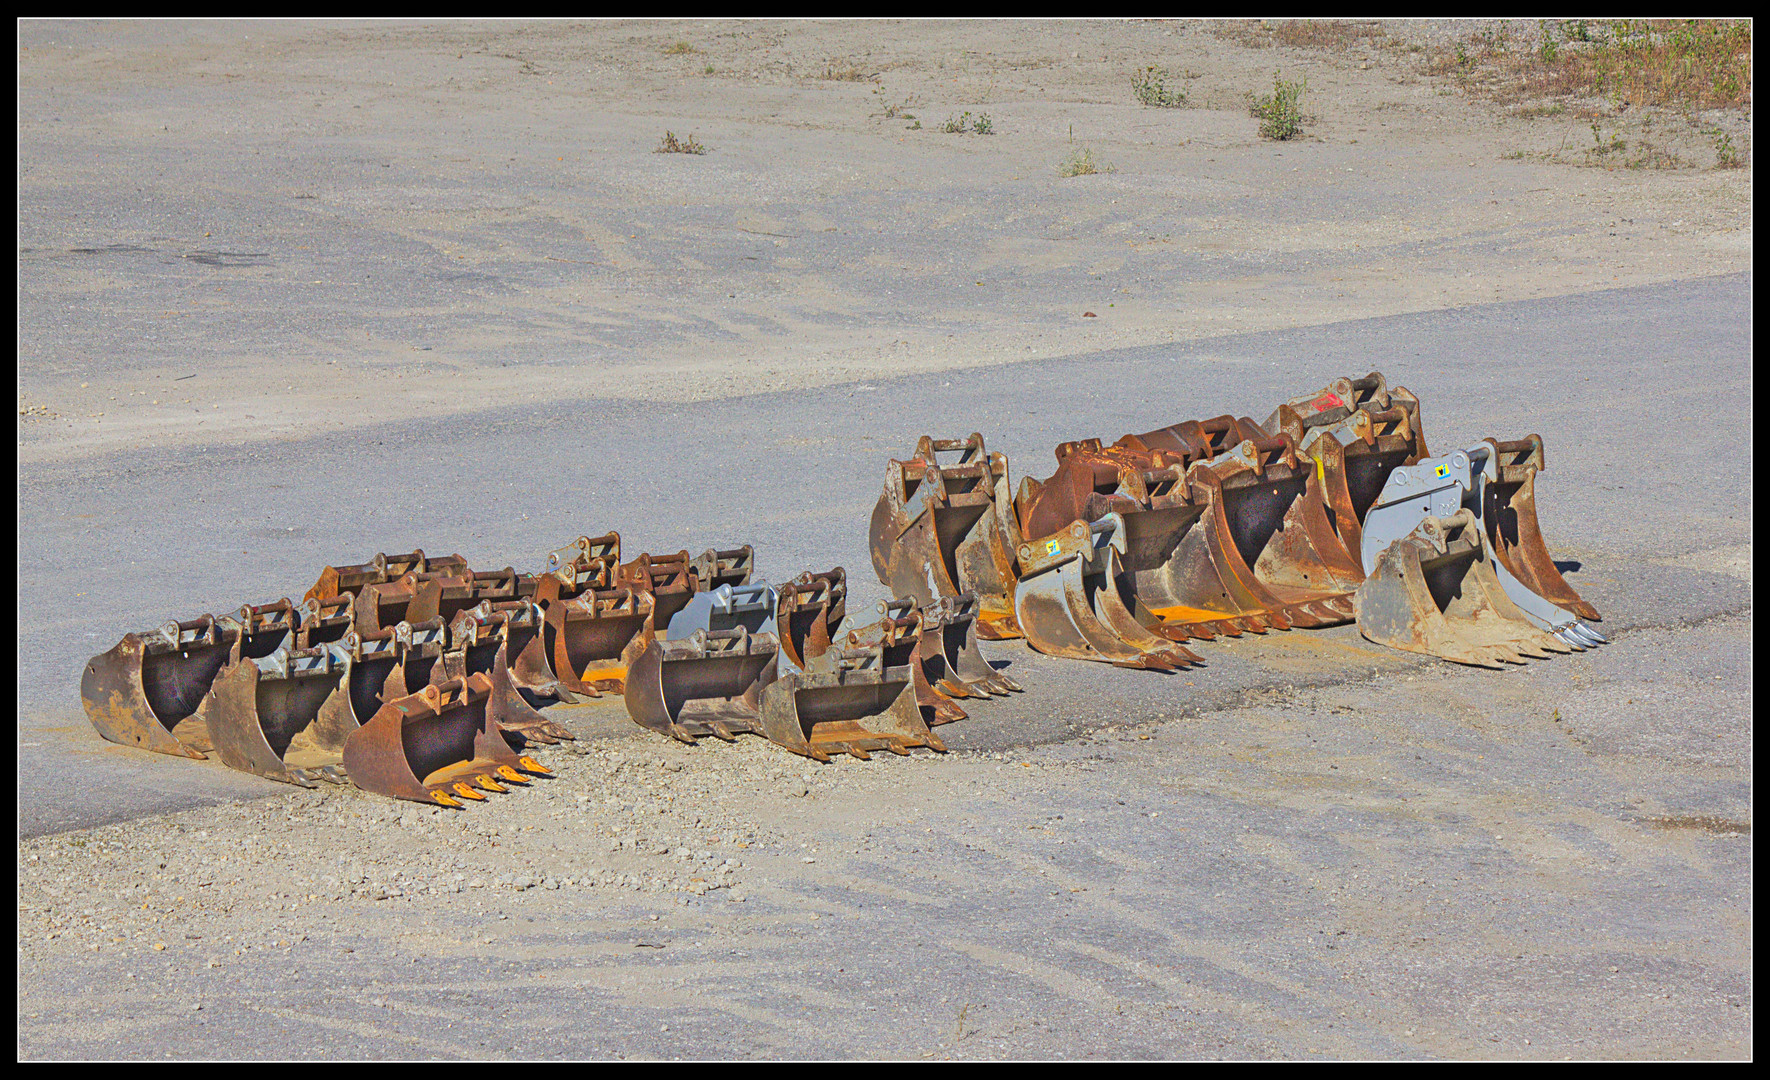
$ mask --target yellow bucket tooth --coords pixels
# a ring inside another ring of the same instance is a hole
[[[474,780],[482,790],[500,793],[509,790],[499,784],[489,776],[485,775],[475,776]]]
[[[477,801],[483,801],[485,796],[472,788],[469,784],[463,781],[452,784],[452,792],[464,798]]]
[[[523,770],[544,775],[552,775],[551,770],[537,762],[532,758],[526,755],[519,758],[519,765]]]
[[[453,808],[462,808],[462,804],[458,801],[450,796],[440,791],[434,791],[430,793],[437,803],[443,806]]]
[[[528,783],[527,779],[514,769],[508,765],[499,765],[496,769],[497,775],[506,781],[519,784],[524,784]]]

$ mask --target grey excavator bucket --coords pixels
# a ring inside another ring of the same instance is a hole
[[[423,687],[413,694],[389,700],[347,740],[341,755],[343,767],[354,784],[364,790],[397,798],[452,807],[487,798],[485,793],[506,791],[505,784],[525,784],[552,773],[532,758],[511,750],[499,722],[502,704],[487,674],[480,673]]]
[[[1494,668],[1571,649],[1564,641],[1535,626],[1508,598],[1497,577],[1491,551],[1473,513],[1461,507],[1448,517],[1426,516],[1408,534],[1383,548],[1355,596],[1358,629],[1366,638],[1394,648],[1436,656],[1459,663]]]
[[[273,604],[244,607],[237,617],[205,615],[195,620],[169,623],[157,630],[127,634],[118,645],[88,661],[82,674],[81,697],[90,722],[106,740],[168,754],[202,759],[213,746],[200,707],[219,673],[231,661],[269,655],[298,623],[299,614],[287,599]]]
[[[986,452],[980,433],[965,440],[938,440],[923,436],[910,460],[889,462],[884,490],[871,519],[869,542],[875,571],[894,596],[907,596],[928,605],[938,597],[974,593],[979,606],[977,635],[994,641],[1022,636],[1014,618],[1014,553],[1017,541],[1006,457]]]
[[[1463,507],[1473,514],[1485,538],[1490,530],[1480,518],[1488,503],[1486,485],[1492,470],[1497,471],[1497,454],[1492,442],[1483,442],[1438,458],[1431,458],[1395,470],[1365,518],[1361,558],[1368,573],[1378,557],[1390,544],[1412,532],[1418,522],[1427,516],[1447,518]],[[1508,598],[1534,624],[1577,650],[1602,644],[1606,639],[1572,612],[1531,590],[1502,562],[1496,559],[1492,570]]]
[[[1167,671],[1200,662],[1197,656],[1137,618],[1134,595],[1128,599],[1121,590],[1134,583],[1123,562],[1132,521],[1140,528],[1162,521],[1176,531],[1186,528],[1187,517],[1171,513],[1145,511],[1126,515],[1110,513],[1093,522],[1075,521],[1061,531],[1022,545],[1019,554],[1021,577],[1016,590],[1017,614],[1030,646],[1049,654],[1109,663],[1123,667]]]

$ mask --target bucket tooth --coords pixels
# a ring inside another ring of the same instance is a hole
[[[520,768],[523,761],[510,748],[487,705],[492,699],[492,680],[484,673],[424,686],[419,692],[389,701],[345,743],[342,765],[358,788],[396,798],[440,804],[437,795],[483,800],[482,790],[504,791],[494,778],[500,766]]]
[[[1402,650],[1437,656],[1458,663],[1490,667],[1524,663],[1527,657],[1562,651],[1552,637],[1532,624],[1509,599],[1496,576],[1491,551],[1472,511],[1461,508],[1448,517],[1427,516],[1408,534],[1383,549],[1355,597],[1360,631],[1367,639]]]
[[[888,462],[884,490],[872,516],[868,539],[875,570],[893,596],[907,596],[926,606],[940,597],[972,592],[979,605],[977,634],[986,639],[1003,640],[1022,636],[1016,620],[1013,596],[1016,571],[1013,557],[1018,535],[1012,507],[1006,456],[987,452],[980,433],[963,440],[939,440],[923,436],[910,460]]]
[[[623,695],[628,714],[638,725],[689,742],[714,733],[712,725],[717,722],[728,734],[760,731],[759,698],[762,683],[772,670],[779,650],[776,635],[769,633],[750,634],[745,628],[709,632],[698,629],[688,637],[675,639],[651,637],[630,665]]]
[[[874,750],[907,751],[920,747],[943,749],[923,720],[912,683],[912,665],[886,667],[884,647],[829,650],[812,662],[812,670],[790,672],[767,684],[761,692],[761,729],[770,740],[793,752],[822,761],[842,752],[866,760]]]

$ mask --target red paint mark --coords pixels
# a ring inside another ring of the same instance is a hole
[[[1331,408],[1344,407],[1345,403],[1339,396],[1331,392],[1325,392],[1312,402],[1312,408],[1317,413],[1325,411]]]

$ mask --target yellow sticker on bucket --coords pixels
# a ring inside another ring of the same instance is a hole
[[[1436,467],[1436,476],[1440,478],[1448,477],[1450,473],[1450,467],[1447,465],[1440,465]]]
[[[1060,549],[1060,545],[1058,541],[1054,540],[1049,540],[1046,545],[1046,551],[1047,555],[1055,555],[1059,553]]]

